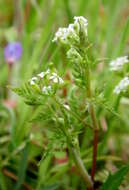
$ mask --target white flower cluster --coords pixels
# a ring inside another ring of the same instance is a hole
[[[36,80],[37,81],[40,79],[38,78],[42,79],[48,74],[50,73],[50,69],[49,68],[46,72],[42,72],[38,74],[37,73],[37,78],[36,76],[31,78],[29,81],[30,82],[30,86],[31,84],[32,86],[36,84]]]
[[[49,85],[50,86],[43,86],[42,91],[45,95],[49,95],[51,93],[52,89],[53,88]]]
[[[118,71],[121,70],[124,64],[129,63],[129,61],[128,56],[122,56],[124,57],[119,57],[116,59],[110,62],[110,70],[114,71]]]
[[[74,20],[74,25],[77,26],[78,30],[79,32],[81,28],[82,29],[83,29],[85,33],[86,37],[88,34],[88,20],[86,19],[82,16],[75,16],[74,18],[75,22]]]
[[[42,72],[37,75],[38,76],[42,79],[48,74],[50,73],[50,69],[49,68],[46,72]]]
[[[87,31],[88,22],[87,19],[83,18],[85,17],[80,16],[78,17],[74,17],[74,23],[72,24],[68,24],[70,25],[66,28],[59,28],[55,35],[54,39],[51,41],[55,42],[59,41],[64,44],[71,44],[72,40],[74,42],[79,42],[79,33],[81,29],[85,35],[86,37],[88,32]]]
[[[55,83],[63,84],[64,82],[62,78],[57,75],[57,73],[53,72],[50,77],[49,79],[53,81]]]
[[[36,80],[37,82],[38,78],[37,77],[33,77],[30,81],[30,85],[34,85],[35,83]]]
[[[119,93],[124,92],[128,89],[129,85],[129,77],[125,76],[127,77],[124,77],[116,87],[115,86],[114,93],[117,94],[121,94]]]
[[[29,80],[30,85],[33,86],[38,86],[36,85],[40,86],[41,90],[43,93],[44,94],[48,95],[51,94],[52,90],[52,83],[63,84],[64,82],[64,80],[60,77],[58,76],[56,72],[51,72],[49,68],[47,71],[39,73],[38,75],[37,73],[37,76],[32,78],[32,79]],[[44,81],[43,83],[43,79],[45,79]],[[40,84],[42,85],[39,85]]]

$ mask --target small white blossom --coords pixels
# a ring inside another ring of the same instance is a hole
[[[116,87],[115,86],[114,93],[117,94],[121,94],[119,93],[124,92],[128,89],[129,85],[129,77],[125,76],[127,77],[124,77]]]
[[[51,93],[52,89],[53,88],[49,85],[50,86],[43,86],[42,91],[44,94],[49,95]]]
[[[64,82],[64,81],[60,76],[58,79],[60,84],[63,84]]]
[[[110,62],[110,70],[114,71],[121,70],[124,64],[128,63],[129,61],[128,56],[122,56],[124,57],[119,57],[116,59]]]
[[[33,77],[31,80],[35,81],[38,80],[37,77]]]
[[[64,103],[64,108],[66,108],[67,110],[71,110],[70,109],[69,105],[65,104]]]
[[[50,69],[46,69],[48,70],[46,72],[42,72],[37,75],[39,77],[42,79],[44,78],[44,76],[50,73]]]
[[[88,24],[88,20],[82,16],[76,16],[74,17],[75,23],[78,22],[82,22],[86,27]]]
[[[53,90],[54,83],[61,84],[65,83],[64,82],[62,78],[58,76],[59,75],[55,72],[51,72],[51,70],[49,69],[44,72],[40,72],[42,73],[37,74],[37,77],[33,77],[33,78],[29,80],[30,85],[37,87],[38,89],[42,91],[42,93],[47,94],[45,95],[49,95],[52,94]],[[46,79],[45,77],[46,75]],[[43,80],[40,80],[41,79]]]
[[[59,28],[59,29],[56,33],[54,39],[53,38],[52,42],[56,42],[59,41],[64,44],[70,44],[72,42],[79,41],[79,39],[78,35],[77,35],[75,30],[74,29],[72,24],[71,24],[67,27],[69,28]]]
[[[74,20],[74,25],[78,27],[77,28],[80,30],[81,29],[83,29],[87,37],[88,33],[88,28],[87,30],[88,24],[88,20],[86,19],[82,16],[75,16],[74,18],[75,22]],[[80,28],[80,27],[81,27],[82,28]]]
[[[41,79],[44,78],[45,74],[45,72],[42,72],[37,75],[37,76],[41,78]]]
[[[57,75],[57,73],[52,73],[52,74],[49,79],[51,80],[55,83],[63,84],[64,82],[62,78]]]
[[[46,69],[48,70],[44,73],[46,74],[49,74],[50,73],[50,69]]]
[[[54,83],[58,83],[58,77],[56,73],[53,73],[51,77],[50,75],[50,81],[51,79]]]
[[[67,36],[68,31],[67,28],[59,28],[55,35],[54,40],[53,38],[52,42],[57,42],[59,39],[60,41],[65,43]]]
[[[35,85],[35,83],[32,79],[30,82],[30,85]]]
[[[37,77],[33,77],[30,81],[30,85],[35,85],[35,81],[39,79]]]

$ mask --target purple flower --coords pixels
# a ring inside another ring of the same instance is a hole
[[[4,56],[6,61],[10,64],[12,64],[18,60],[19,60],[22,54],[22,46],[20,42],[13,42],[11,43],[10,43],[5,47],[4,52]]]

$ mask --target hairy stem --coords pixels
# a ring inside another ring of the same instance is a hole
[[[84,181],[84,183],[85,183],[88,190],[94,190],[93,185],[93,184],[92,180],[85,167],[81,158],[80,154],[79,147],[74,145],[73,144],[71,136],[68,131],[65,127],[66,126],[62,126],[62,129],[67,138],[68,143],[69,145],[69,149],[72,154],[72,155],[74,159],[75,164],[80,174]]]
[[[69,132],[65,126],[63,125],[61,125],[62,130],[67,139],[67,140],[69,147],[70,152],[71,152],[74,159],[74,161],[80,174],[84,181],[86,185],[87,189],[88,190],[94,190],[93,185],[93,183],[91,177],[88,173],[84,165],[80,155],[80,151],[78,145],[74,146],[76,145],[73,145],[73,141],[71,140],[73,140]],[[57,99],[55,99],[55,101],[61,108],[62,110],[62,105],[59,103]]]
[[[88,190],[94,190],[93,187],[93,183],[90,176],[89,175],[86,169],[85,168],[85,167],[81,158],[77,150],[75,149],[77,148],[71,147],[70,149],[72,153],[74,160],[78,170],[79,170],[79,172],[83,179],[85,183]]]

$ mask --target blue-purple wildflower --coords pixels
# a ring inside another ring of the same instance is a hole
[[[7,64],[12,64],[20,59],[22,54],[22,46],[20,42],[11,42],[13,43],[9,43],[5,48],[4,50],[4,54],[5,60],[9,63]]]

